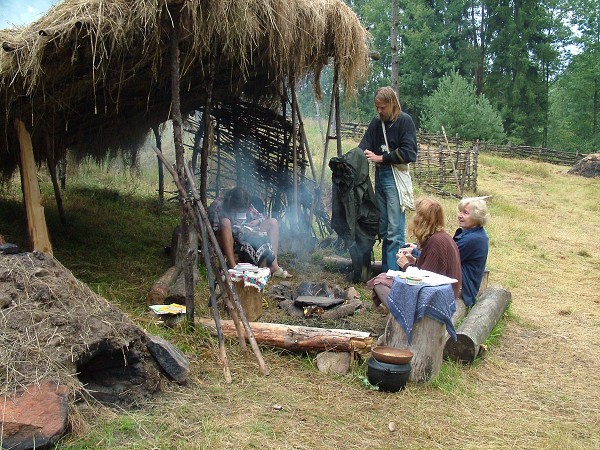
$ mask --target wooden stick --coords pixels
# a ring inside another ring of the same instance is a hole
[[[449,152],[450,160],[452,164],[453,172],[454,177],[458,192],[459,196],[462,197],[462,189],[459,182],[456,167],[449,144],[445,130],[444,126],[442,126],[442,129],[445,140],[446,145]]]
[[[156,147],[152,147],[155,152],[167,170],[172,176],[180,195],[187,196],[187,192],[182,185],[176,172],[169,164],[164,156]],[[197,217],[194,210],[193,210],[188,202],[184,202],[184,206],[188,211],[188,213],[194,217],[196,229],[200,232],[200,223],[205,219],[202,217]],[[237,314],[232,313],[236,311],[231,303],[229,297],[225,296],[227,306],[232,314],[232,318],[236,321],[236,325],[240,320]],[[213,248],[220,248],[211,227],[207,227],[208,234]],[[240,325],[239,330],[240,344],[245,354],[249,353],[248,352]],[[221,268],[222,271],[227,272],[227,268],[222,254],[218,254],[219,263],[217,266]],[[219,276],[217,280],[221,286],[222,292],[227,292],[231,297],[232,285],[230,290],[227,290],[225,281],[224,283]],[[206,219],[205,223],[209,223],[207,216],[205,212]],[[225,278],[231,283],[230,278],[226,277]],[[201,205],[197,205],[199,211]]]
[[[220,277],[215,277],[222,292],[227,294],[224,298],[226,306],[235,324],[239,341],[245,358],[249,353],[244,336],[241,320],[232,300],[236,294],[230,285],[231,281],[229,277],[225,277],[229,284]],[[217,252],[216,249],[220,248],[215,238],[212,242],[213,246],[209,247],[211,267],[216,268],[216,272],[227,273],[227,266],[221,252]],[[214,236],[213,230],[206,214],[205,213],[206,221],[202,216],[200,209],[197,204],[194,214],[196,212],[196,219],[198,224],[204,224],[204,230],[210,230],[210,233]],[[195,183],[187,166],[186,168],[190,181],[190,188],[195,199],[196,203],[200,201]]]
[[[50,137],[47,133],[45,137],[47,150],[46,155],[48,168],[50,173],[51,179],[53,186],[55,197],[60,219],[62,224],[66,225],[67,222],[62,199],[62,195],[59,187],[56,169],[56,162],[54,158],[54,149],[51,143]]]
[[[257,343],[242,306],[241,301],[237,293],[233,287],[231,279],[228,275],[227,268],[222,253],[219,252],[219,257],[222,273],[225,274],[225,282],[219,276],[217,279],[222,287],[226,289],[229,294],[229,298],[234,300],[232,302],[233,308],[237,314],[245,330],[254,353],[257,359],[261,372],[265,375],[269,375],[269,369],[267,368]],[[206,226],[206,230],[210,230],[210,235],[214,251],[220,248],[212,230],[206,211],[199,200],[195,198],[195,209],[200,215],[202,220]],[[195,186],[191,180],[192,191],[195,192]],[[236,324],[236,329],[240,326]],[[238,334],[242,330],[238,329]]]
[[[224,341],[223,335],[215,292],[214,285],[214,275],[211,261],[209,253],[208,241],[206,229],[206,225],[203,223],[200,224],[201,232],[203,253],[206,267],[209,285],[211,306],[213,314],[213,318],[217,332],[220,357],[223,367],[225,379],[229,385],[232,381]]]

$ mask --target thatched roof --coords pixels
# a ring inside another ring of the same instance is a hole
[[[346,91],[351,91],[357,81],[366,75],[368,64],[368,34],[350,8],[339,0],[66,0],[51,9],[44,17],[24,28],[0,30],[0,122],[5,124],[0,141],[0,173],[9,174],[16,168],[18,149],[14,128],[15,118],[23,120],[31,132],[37,159],[50,148],[59,157],[66,148],[76,148],[81,151],[129,146],[147,134],[149,127],[169,119],[171,101],[169,41],[174,10],[180,11],[182,29],[180,37],[181,105],[183,115],[204,105],[211,64],[214,63],[214,101],[221,102],[242,98],[264,104],[280,96],[282,85],[309,75],[317,77],[330,58],[338,61],[340,77]]]

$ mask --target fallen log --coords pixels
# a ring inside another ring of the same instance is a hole
[[[153,285],[147,295],[146,300],[146,305],[153,305],[164,304],[165,298],[166,298],[169,287],[173,281],[177,273],[176,270],[177,270],[175,266],[171,266]]]
[[[373,343],[373,339],[368,332],[364,332],[352,330],[297,326],[273,323],[250,322],[250,326],[257,342],[263,344],[293,351],[335,351],[340,352],[361,351],[369,351]],[[236,330],[232,320],[223,320],[221,323],[224,335],[231,338],[236,336]],[[214,324],[211,319],[197,318],[196,323],[211,329],[214,334]]]
[[[471,309],[457,331],[457,341],[449,340],[446,342],[444,353],[447,358],[465,363],[472,363],[482,350],[483,343],[499,320],[510,303],[511,299],[511,293],[497,286],[490,286],[483,294]]]
[[[337,271],[351,271],[353,268],[352,261],[350,258],[338,257],[323,257],[323,264]],[[372,276],[377,275],[382,272],[382,261],[371,261],[371,268]]]

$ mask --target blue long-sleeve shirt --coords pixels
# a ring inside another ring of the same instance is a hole
[[[454,238],[459,250],[461,262],[462,286],[462,296],[465,304],[468,308],[475,303],[476,297],[479,290],[486,266],[489,244],[489,238],[486,232],[482,226],[477,226],[473,228],[464,230],[460,228],[456,230]]]

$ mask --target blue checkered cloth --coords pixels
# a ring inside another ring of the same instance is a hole
[[[453,339],[457,339],[456,332],[451,320],[456,308],[454,293],[451,285],[447,284],[438,286],[418,285],[410,285],[402,278],[396,276],[387,300],[388,309],[405,331],[409,343],[411,342],[414,323],[426,315],[446,325],[446,329]]]

